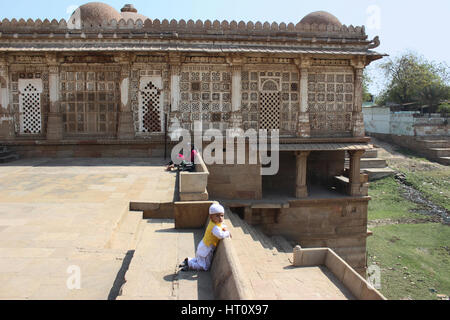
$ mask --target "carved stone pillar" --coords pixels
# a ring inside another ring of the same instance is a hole
[[[363,93],[363,77],[364,65],[360,60],[354,63],[355,76],[354,95],[354,106],[352,115],[353,123],[352,128],[353,126],[353,137],[365,137],[365,132],[364,123],[362,111]]]
[[[47,126],[47,140],[63,140],[63,124],[62,115],[60,107],[60,92],[59,69],[59,65],[56,54],[47,54],[47,62],[49,66],[49,93],[50,101],[48,117]]]
[[[307,160],[310,153],[309,151],[302,151],[296,153],[296,197],[299,198],[304,198],[308,197],[307,182]]]
[[[130,81],[130,73],[131,71],[129,57],[124,55],[121,59],[121,75],[120,80],[121,100],[119,113],[118,120],[118,129],[117,138],[120,140],[129,140],[135,138],[135,131],[133,121],[133,116],[131,108],[130,97],[129,93]]]
[[[14,116],[13,111],[10,105],[9,92],[9,68],[6,55],[2,55],[0,58],[0,119],[1,117],[0,126],[0,139],[11,140],[9,139],[14,139],[15,135],[14,123],[13,120]]]
[[[365,151],[363,150],[359,150],[355,151],[349,151],[350,158],[349,183],[350,183],[349,188],[349,194],[352,196],[357,196],[361,195],[361,181],[360,166],[360,162],[361,158]]]
[[[308,110],[308,68],[310,64],[309,59],[305,58],[300,61],[296,61],[296,63],[300,73],[300,110],[298,118],[297,135],[299,137],[306,138],[310,137],[310,126]]]
[[[171,112],[175,112],[179,111],[180,95],[180,84],[181,62],[181,56],[177,55],[170,55],[169,58],[170,70],[171,78],[170,83],[171,81]]]

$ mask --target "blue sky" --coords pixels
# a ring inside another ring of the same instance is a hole
[[[133,3],[139,12],[153,19],[215,20],[260,21],[295,23],[299,22],[304,16],[313,11],[324,10],[333,14],[344,24],[358,26],[365,25],[367,33],[370,39],[379,34],[382,45],[375,50],[395,56],[408,50],[415,51],[430,60],[445,62],[450,65],[450,43],[448,34],[450,30],[450,0],[444,0],[389,0],[317,0],[313,1],[297,0],[229,0],[225,1],[209,0],[110,0],[104,1],[118,10],[126,3]],[[75,7],[90,1],[74,0],[41,0],[37,1],[23,0],[6,1],[2,0],[0,6],[0,19],[7,18],[57,19],[68,18]],[[378,76],[370,89],[376,94],[382,86],[382,77]],[[370,66],[369,70],[376,75],[376,63]]]

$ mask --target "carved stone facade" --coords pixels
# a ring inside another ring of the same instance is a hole
[[[292,235],[290,230],[302,230],[311,238],[292,237],[315,246],[311,239],[321,239],[320,245],[342,248],[357,242],[357,257],[342,249],[343,257],[355,267],[364,269],[367,228],[367,185],[359,173],[360,156],[368,146],[362,115],[362,76],[365,66],[384,56],[371,50],[379,44],[379,38],[369,41],[363,27],[344,26],[330,14],[312,13],[296,24],[224,21],[151,20],[135,13],[101,12],[105,5],[93,3],[79,8],[68,21],[6,20],[0,21],[0,144],[9,145],[24,156],[96,156],[119,156],[162,157],[169,147],[164,144],[167,127],[194,130],[194,124],[201,124],[201,130],[253,129],[279,130],[282,153],[279,173],[273,178],[261,178],[262,164],[211,165],[208,192],[219,199],[260,200],[270,191],[288,190],[283,196],[292,196],[292,207],[268,212],[254,212],[256,221],[267,224],[262,214],[268,214],[276,223],[266,226],[274,234]],[[315,188],[328,192],[336,181],[344,185],[342,195],[318,201],[309,199]],[[354,202],[360,221],[357,227],[347,226],[346,205]],[[316,211],[328,212],[330,221],[330,230],[324,233],[321,220],[307,226],[302,222],[316,219]],[[345,150],[350,151],[350,170],[344,170]],[[299,222],[292,223],[288,215],[297,217]]]
[[[378,38],[368,42],[364,27],[343,26],[334,16],[312,13],[297,24],[248,22],[151,20],[137,13],[129,17],[111,10],[101,13],[105,5],[90,4],[80,7],[68,21],[3,20],[0,24],[0,38],[2,99],[0,140],[46,138],[52,142],[92,138],[124,140],[159,139],[164,133],[167,122],[178,122],[182,128],[193,130],[194,121],[201,122],[203,131],[210,129],[226,130],[230,128],[255,129],[279,129],[281,137],[302,138],[327,137],[364,137],[361,108],[362,72],[366,65],[383,56],[370,50],[380,43]],[[33,93],[18,90],[27,81],[24,90],[33,90]]]

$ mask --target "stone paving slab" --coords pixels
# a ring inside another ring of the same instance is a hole
[[[166,173],[163,159],[23,159],[10,163],[0,165],[0,284],[0,299],[107,299],[129,249],[119,244],[114,235],[119,232],[122,243],[130,243],[140,219],[134,219],[124,232],[120,232],[123,217],[128,214],[129,202],[133,199],[151,199],[157,191],[158,196],[167,199],[173,198],[176,176]],[[71,290],[67,289],[67,281],[73,274],[67,272],[69,266],[79,266],[81,273],[81,290]],[[157,188],[158,183],[163,183],[164,187]]]
[[[176,230],[174,221],[169,219],[152,219],[146,221],[145,228],[139,241],[135,254],[125,277],[126,282],[122,289],[122,295],[117,299],[124,300],[213,300],[212,280],[209,272],[178,272],[178,265],[187,257],[195,257],[195,250],[203,235],[204,229],[186,230]]]

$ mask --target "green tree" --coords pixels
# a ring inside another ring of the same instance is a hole
[[[406,53],[399,57],[390,60],[380,65],[383,71],[387,80],[387,86],[378,99],[378,103],[384,105],[389,102],[401,104],[412,103],[419,109],[425,106],[429,107],[429,112],[435,112],[439,106],[441,102],[448,99],[450,92],[448,83],[449,81],[449,67],[444,63],[440,63],[430,62],[414,53]]]
[[[372,80],[367,70],[365,70],[363,74],[363,101],[365,102],[369,102],[373,100],[373,96],[369,91],[369,86],[372,82]]]

